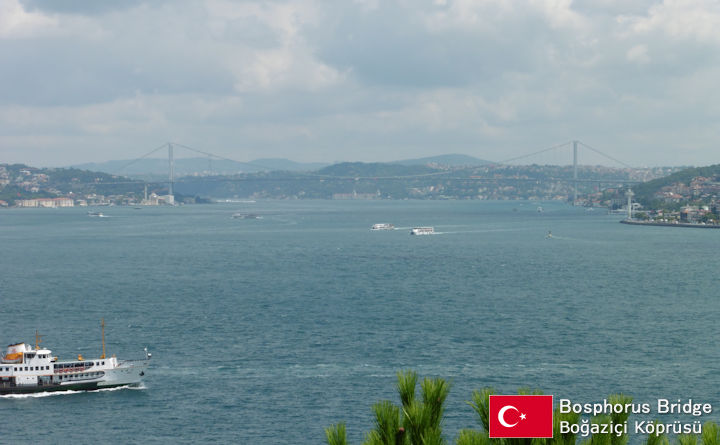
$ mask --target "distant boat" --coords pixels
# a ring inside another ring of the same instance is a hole
[[[543,209],[542,206],[538,206],[537,208],[537,212],[539,213],[543,213]]]
[[[413,235],[430,235],[434,234],[434,228],[432,227],[415,227],[410,230],[410,234]]]
[[[553,236],[551,232],[552,231],[548,231],[548,232],[545,238],[548,239],[554,238],[553,237]]]
[[[89,211],[87,212],[88,216],[93,217],[105,217],[105,215],[101,212],[97,212]]]
[[[394,229],[394,225],[389,223],[376,223],[378,224],[374,224],[371,228],[371,230],[375,231],[380,230],[392,230]]]
[[[258,215],[259,214],[247,213],[234,213],[231,218],[238,219],[262,219],[262,216]]]

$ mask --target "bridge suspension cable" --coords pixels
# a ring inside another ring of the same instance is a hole
[[[374,176],[370,177],[358,176],[341,176],[322,174],[303,172],[294,172],[304,179],[349,179],[356,180],[363,179],[386,180],[393,180],[439,176],[446,176],[459,171],[477,168],[479,166],[470,166],[446,171],[414,174],[410,175],[382,176]],[[194,148],[183,144],[166,142],[143,155],[123,165],[114,171],[113,175],[119,174],[123,170],[139,161],[148,157],[171,144],[178,147],[213,158],[237,163],[263,169],[274,170],[272,167],[265,166],[255,163],[241,161]],[[563,143],[522,155],[513,157],[490,163],[489,165],[500,165],[534,156],[566,146],[570,145],[574,141],[568,141]],[[577,143],[602,156],[625,167],[632,168],[632,166],[604,153],[599,150],[578,140]]]
[[[262,168],[262,169],[273,170],[273,168],[265,166],[255,163],[240,161],[215,154],[197,149],[181,144],[177,143],[173,143],[173,145],[183,148],[187,149],[187,150],[208,156],[212,158],[238,163],[251,166]]]
[[[144,155],[129,162],[117,169],[112,173],[114,175],[118,173],[122,170],[135,163],[141,160],[146,158],[156,152],[163,148],[167,147],[168,143],[167,142],[150,151]]]
[[[633,168],[632,166],[621,161],[613,157],[602,152],[601,151],[590,146],[581,141],[578,141],[581,145],[598,154],[619,164],[624,166],[628,168]]]
[[[303,172],[294,172],[306,178],[312,178],[345,179],[399,179],[430,176],[445,175],[450,172],[437,172],[421,174],[402,176],[378,177],[379,176],[369,177],[346,176],[326,175]],[[273,168],[254,163],[250,163],[236,160],[186,146],[182,144],[174,143],[172,144],[186,149],[191,151],[220,159],[261,168],[269,170],[273,170]]]
[[[493,165],[502,164],[526,158],[547,152],[568,145],[572,143],[572,141],[568,141],[551,147],[540,150],[527,154],[506,159],[496,162],[492,163]]]

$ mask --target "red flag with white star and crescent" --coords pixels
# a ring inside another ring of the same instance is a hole
[[[489,438],[551,438],[553,434],[553,395],[489,395]]]

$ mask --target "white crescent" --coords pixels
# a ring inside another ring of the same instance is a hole
[[[498,420],[503,427],[509,428],[514,427],[519,422],[516,422],[512,424],[507,423],[504,418],[504,415],[507,410],[511,409],[517,411],[519,411],[514,406],[508,405],[501,408],[498,413]]]

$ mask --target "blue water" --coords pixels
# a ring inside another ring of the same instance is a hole
[[[0,416],[15,427],[3,429],[3,439],[18,443],[95,443],[98,437],[123,443],[177,443],[318,444],[324,441],[323,427],[346,420],[351,441],[358,444],[372,425],[370,406],[380,399],[398,400],[394,392],[395,371],[414,368],[422,376],[440,376],[453,380],[443,431],[452,441],[460,428],[479,428],[468,401],[472,391],[489,385],[507,394],[524,385],[579,402],[591,402],[620,391],[640,401],[691,396],[720,406],[718,391],[718,298],[717,261],[720,231],[620,225],[618,217],[553,203],[543,203],[543,214],[530,202],[422,201],[413,202],[261,201],[254,203],[185,206],[177,208],[104,208],[107,218],[88,218],[85,209],[12,209],[0,211],[0,295],[2,299],[0,342],[34,341],[35,328],[43,335],[43,344],[62,358],[100,355],[100,319],[105,317],[108,352],[122,358],[139,358],[146,345],[154,355],[142,389],[0,399]],[[440,234],[410,237],[409,227],[432,224]],[[371,232],[368,227],[378,222],[393,222],[400,230]],[[260,220],[231,219],[236,210],[261,214]]]

